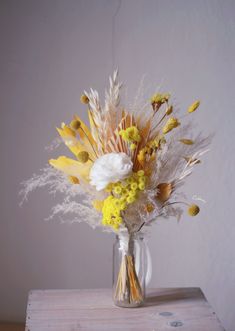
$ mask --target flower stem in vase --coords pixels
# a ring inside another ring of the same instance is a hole
[[[124,307],[135,307],[140,305],[143,303],[144,297],[143,291],[137,274],[135,265],[134,246],[133,240],[130,240],[128,246],[128,251],[123,254],[121,260],[120,266],[114,291],[114,301],[116,305]]]

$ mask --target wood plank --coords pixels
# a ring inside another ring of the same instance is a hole
[[[199,288],[177,288],[173,289],[156,289],[149,292],[148,297],[144,306],[139,308],[121,308],[114,306],[112,301],[111,290],[104,289],[94,290],[36,290],[30,292],[27,309],[26,331],[135,331],[167,331],[176,329],[180,331],[222,331],[223,329],[215,314]]]
[[[0,331],[24,331],[25,329],[24,325],[23,323],[19,323],[5,322],[0,322]]]

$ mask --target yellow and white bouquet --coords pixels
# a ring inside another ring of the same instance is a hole
[[[40,174],[25,182],[23,192],[25,196],[37,187],[48,185],[52,194],[57,191],[66,193],[63,202],[54,206],[51,217],[61,215],[63,220],[67,215],[75,214],[71,221],[85,221],[93,227],[100,226],[107,230],[119,233],[131,235],[154,222],[160,217],[167,218],[173,216],[179,219],[182,213],[181,206],[187,206],[188,214],[195,217],[199,212],[199,206],[186,200],[180,190],[185,180],[200,162],[200,158],[206,150],[208,139],[199,135],[193,138],[190,124],[182,124],[182,122],[193,115],[200,105],[199,101],[194,101],[181,118],[178,111],[171,102],[170,93],[157,93],[149,100],[126,107],[120,101],[120,92],[122,85],[118,80],[118,74],[116,70],[110,80],[110,86],[106,92],[104,105],[102,107],[97,91],[92,89],[81,96],[81,101],[87,108],[89,123],[89,128],[76,114],[69,124],[62,123],[57,130],[63,141],[74,157],[60,156],[56,159],[49,160],[49,166],[42,170]]]

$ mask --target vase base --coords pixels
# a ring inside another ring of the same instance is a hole
[[[144,302],[137,302],[131,303],[123,301],[122,302],[118,301],[114,301],[114,304],[119,307],[124,308],[137,308],[143,306]]]

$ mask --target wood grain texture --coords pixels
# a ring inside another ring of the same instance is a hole
[[[1,322],[0,320],[0,331],[24,331],[25,329],[24,324],[22,323],[17,323],[5,322]]]
[[[150,290],[145,305],[139,308],[121,308],[114,306],[112,301],[111,290],[106,289],[86,290],[35,290],[30,292],[28,302],[26,324],[26,331],[167,331],[171,330],[188,331],[220,331],[224,330],[221,325],[212,309],[206,300],[202,292],[199,288],[177,288],[173,289],[160,289]]]

